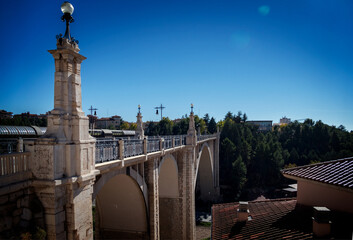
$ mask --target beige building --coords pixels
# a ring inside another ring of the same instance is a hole
[[[95,128],[106,129],[112,128],[117,129],[119,129],[121,122],[121,117],[116,115],[108,118],[100,118],[96,120],[95,121]]]

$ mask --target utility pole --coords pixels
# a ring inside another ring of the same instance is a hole
[[[159,107],[155,107],[156,111],[156,115],[158,115],[158,111],[160,108],[161,116],[161,121],[163,118],[162,111],[165,107],[161,104]]]
[[[99,110],[97,108],[93,108],[91,104],[91,106],[90,109],[87,110],[90,110],[91,113],[90,115],[91,117],[91,131],[93,136],[93,129],[94,123],[93,110],[94,112],[94,116],[96,116],[96,110]]]

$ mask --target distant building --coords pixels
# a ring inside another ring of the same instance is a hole
[[[272,129],[272,120],[258,120],[254,121],[247,121],[247,123],[257,126],[258,126],[258,130],[261,131],[271,131]]]
[[[280,125],[288,124],[291,123],[291,119],[286,117],[282,117],[280,120]]]
[[[101,118],[96,120],[95,123],[95,128],[99,128],[104,129],[113,128],[118,129],[120,127],[121,121],[121,117],[116,115],[108,118]]]
[[[0,119],[11,119],[12,117],[13,112],[12,114],[12,112],[8,112],[5,110],[0,110]]]
[[[48,114],[32,114],[29,112],[24,112],[26,113],[16,114],[13,116],[14,118],[19,117],[23,118],[24,117],[31,119],[46,119]]]

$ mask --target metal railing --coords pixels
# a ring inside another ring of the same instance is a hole
[[[211,138],[216,136],[212,134],[208,134],[206,135],[198,135],[197,137],[197,141],[201,141]]]
[[[135,138],[123,138],[101,139],[96,139],[96,146],[95,163],[102,163],[108,161],[116,160],[139,155],[160,151],[163,149],[169,149],[177,146],[181,146],[185,145],[186,141],[186,135],[171,135],[169,136],[147,136],[144,140]]]
[[[173,138],[171,137],[165,137],[163,143],[163,149],[169,149],[173,147]]]
[[[132,139],[128,140],[124,140],[124,158],[143,154],[144,153],[144,149],[143,140],[135,139]]]
[[[4,154],[0,155],[0,176],[2,176],[23,172],[29,170],[29,164],[30,152],[24,152],[20,153],[16,153]]]
[[[96,142],[96,151],[95,162],[97,163],[101,163],[107,161],[109,161],[119,159],[119,140],[117,139],[97,139]]]
[[[160,151],[160,140],[159,138],[157,139],[151,139],[153,140],[148,139],[147,142],[147,153],[156,152],[156,151]]]

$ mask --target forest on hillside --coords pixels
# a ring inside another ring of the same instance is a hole
[[[280,188],[283,184],[289,181],[282,176],[280,170],[284,168],[299,166],[319,162],[338,159],[353,156],[353,132],[349,132],[342,126],[336,127],[325,124],[321,121],[315,121],[308,119],[301,123],[296,121],[286,125],[275,126],[272,131],[259,131],[258,127],[247,122],[248,116],[239,112],[235,114],[228,112],[223,120],[216,123],[215,119],[207,114],[202,118],[195,115],[195,128],[202,133],[215,133],[217,130],[217,125],[221,129],[220,150],[220,176],[221,192],[224,201],[232,201],[249,198],[249,192],[262,192],[271,189]],[[164,118],[159,122],[149,122],[145,130],[145,134],[150,136],[157,135],[173,135],[186,134],[188,129],[189,118],[185,116],[180,119],[172,121],[168,118]]]
[[[246,122],[247,118],[246,114],[239,112],[236,116],[229,112],[221,122],[222,128],[221,135],[220,158],[220,181],[221,185],[230,187],[223,194],[225,201],[233,201],[238,199],[243,193],[255,188],[260,189],[265,189],[278,187],[286,181],[281,175],[280,170],[284,168],[292,167],[353,156],[353,132],[349,132],[342,126],[336,127],[325,124],[321,121],[314,122],[312,119],[306,119],[302,124],[296,121],[287,125],[275,126],[273,131],[264,132],[258,131],[257,127]]]

